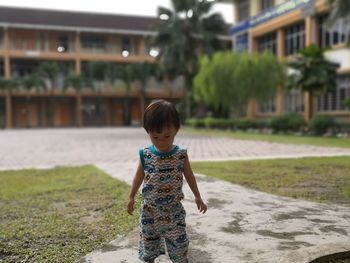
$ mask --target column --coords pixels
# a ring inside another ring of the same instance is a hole
[[[256,117],[256,103],[255,99],[250,99],[249,103],[248,101],[247,112],[247,117],[251,119],[255,119]],[[255,37],[252,34],[251,30],[248,31],[249,39],[249,53],[256,53],[257,51],[257,41]]]
[[[309,16],[305,18],[305,46],[315,43],[315,20],[313,17]],[[304,95],[304,121],[309,122],[312,116],[313,112],[313,97],[309,92],[305,92]]]
[[[10,80],[11,78],[11,68],[9,52],[9,37],[8,28],[4,28],[4,41],[3,39],[4,47],[4,75],[5,79]],[[13,125],[12,120],[12,100],[11,91],[7,88],[6,95],[6,108],[5,106],[6,114],[6,128],[12,128]]]
[[[284,31],[283,29],[279,29],[277,32],[277,57],[280,61],[281,60],[284,58],[284,54],[285,50],[284,49]],[[284,113],[284,96],[283,87],[278,87],[278,89],[276,97],[276,113],[279,115]]]
[[[80,32],[76,32],[75,37],[75,50],[76,54],[75,65],[75,73],[76,75],[80,75],[81,73],[81,66],[80,47],[81,46],[80,39]],[[77,92],[76,97],[76,126],[78,127],[82,127],[82,96],[81,91],[75,91]]]

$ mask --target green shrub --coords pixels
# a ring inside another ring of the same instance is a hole
[[[250,128],[257,128],[258,126],[256,121],[245,118],[235,119],[235,128],[238,129],[242,130],[246,130]]]
[[[205,127],[205,122],[203,118],[188,118],[190,119],[186,119],[185,124],[191,127],[197,128],[201,128]]]
[[[345,132],[350,133],[350,122],[342,121],[338,121],[336,127],[337,125],[337,131],[340,132]]]
[[[328,131],[326,130],[332,129],[336,127],[336,124],[334,118],[328,115],[314,115],[311,120],[309,124],[309,127],[312,133],[316,135],[322,135],[326,133]]]
[[[270,126],[275,132],[279,132],[281,131],[285,132],[290,131],[300,131],[305,124],[303,117],[300,114],[296,113],[289,113],[287,114],[281,115],[273,117],[270,122]]]

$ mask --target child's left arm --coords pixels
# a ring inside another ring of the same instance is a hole
[[[199,212],[203,212],[203,215],[207,210],[207,206],[203,201],[200,194],[195,177],[192,170],[187,153],[186,156],[184,164],[184,175],[188,184],[190,187],[195,197],[195,201],[197,205]]]

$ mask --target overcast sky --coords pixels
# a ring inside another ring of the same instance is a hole
[[[95,12],[108,13],[127,14],[151,16],[157,16],[157,6],[171,7],[170,0],[0,0],[0,6],[9,6],[24,7],[41,8],[65,10]],[[221,13],[227,23],[233,23],[233,10],[231,4],[220,3],[214,5],[213,11]]]

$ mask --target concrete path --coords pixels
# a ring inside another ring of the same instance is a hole
[[[184,189],[186,197],[184,203],[187,213],[188,234],[191,242],[189,255],[191,263],[221,262],[272,262],[289,263],[308,262],[316,257],[331,253],[350,250],[350,207],[319,204],[275,196],[209,178],[201,175],[197,175],[200,190],[209,207],[208,212],[204,215],[198,214],[190,190],[186,184]],[[115,178],[131,183],[137,160],[137,148],[150,144],[142,129],[122,128],[120,129],[86,129],[28,130],[0,131],[0,170],[11,169],[50,167],[61,165],[74,165],[92,163]],[[258,158],[350,155],[350,149],[343,149],[248,141],[180,134],[176,143],[189,149],[189,155],[192,160],[254,159]],[[137,229],[127,235],[116,239],[108,245],[85,256],[79,262],[107,263],[112,262],[137,262],[137,243],[138,235]],[[163,256],[155,262],[171,262]]]

